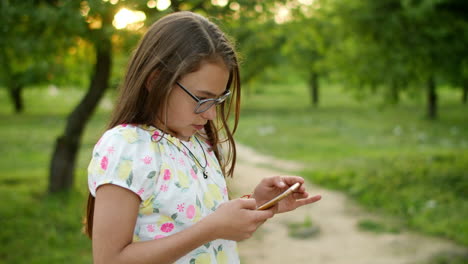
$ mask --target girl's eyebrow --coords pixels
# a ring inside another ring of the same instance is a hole
[[[220,97],[221,95],[225,93],[225,91],[223,91],[223,93],[219,95],[213,93],[209,91],[201,90],[196,92],[198,93],[196,94],[201,94],[207,97],[216,98]]]

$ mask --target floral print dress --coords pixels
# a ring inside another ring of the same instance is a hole
[[[141,200],[133,238],[133,242],[157,239],[172,235],[191,226],[204,217],[215,211],[220,204],[228,200],[226,183],[218,162],[208,143],[198,136],[199,142],[194,138],[198,135],[192,136],[188,142],[183,142],[179,139],[171,136],[151,126],[119,125],[105,132],[94,148],[93,156],[88,168],[88,183],[90,192],[94,196],[98,187],[104,184],[113,184],[129,190],[139,196]],[[201,246],[178,260],[176,263],[239,263],[236,241],[218,239]],[[206,155],[208,178],[204,178],[201,170],[182,143],[186,146],[200,162],[203,167],[205,163],[203,149]]]

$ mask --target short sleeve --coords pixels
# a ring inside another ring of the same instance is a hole
[[[153,193],[157,175],[159,174],[161,163],[161,157],[160,153],[147,132],[134,126],[119,126],[105,132],[94,148],[91,160],[88,169],[88,186],[91,194],[95,196],[98,187],[105,184],[113,184],[129,190],[140,196],[141,200],[145,200]]]

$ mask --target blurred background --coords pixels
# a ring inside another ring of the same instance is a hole
[[[0,208],[0,263],[91,263],[91,242],[80,232],[87,194],[87,167],[93,146],[105,129],[128,60],[139,39],[149,26],[160,17],[173,11],[190,10],[207,16],[224,30],[235,43],[242,61],[243,105],[240,125],[236,135],[237,141],[262,153],[305,164],[300,174],[319,186],[341,191],[369,211],[398,218],[398,226],[387,226],[375,222],[363,223],[364,228],[380,232],[394,232],[403,229],[450,240],[465,249],[468,245],[468,2],[464,0],[374,0],[349,1],[329,0],[194,0],[190,1],[168,0],[26,0],[22,1],[2,0],[0,4]],[[468,263],[467,254],[439,257],[430,263]]]

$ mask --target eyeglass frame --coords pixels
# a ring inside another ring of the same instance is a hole
[[[197,102],[197,106],[195,108],[194,113],[199,114],[208,111],[211,107],[216,106],[222,103],[231,95],[231,92],[228,88],[221,96],[217,98],[213,98],[201,99],[196,96],[192,93],[190,91],[177,81],[175,83],[183,90],[192,98]],[[209,102],[213,102],[211,101],[215,102],[213,104],[209,106],[206,110],[202,111],[198,111],[198,110],[202,105],[203,104]]]

